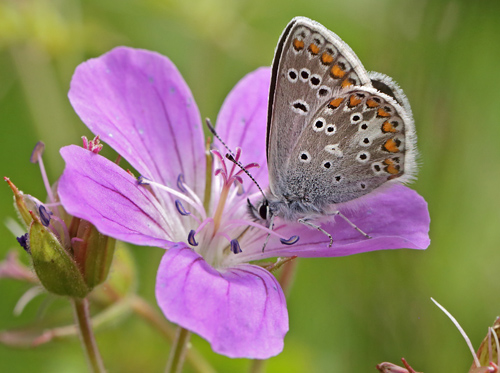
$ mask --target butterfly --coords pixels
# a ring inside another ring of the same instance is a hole
[[[332,235],[313,222],[317,218],[329,215],[340,215],[365,236],[370,237],[345,217],[335,206],[365,196],[391,184],[411,181],[416,175],[416,133],[410,105],[401,88],[388,76],[375,72],[367,72],[351,48],[334,33],[318,23],[305,17],[295,17],[287,26],[280,37],[273,61],[268,110],[266,146],[269,177],[269,189],[262,200],[255,205],[249,202],[249,211],[255,219],[264,222],[272,229],[274,216],[289,221],[297,221],[320,231],[328,236],[332,245]]]

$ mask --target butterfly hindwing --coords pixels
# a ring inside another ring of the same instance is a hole
[[[330,204],[345,202],[369,193],[383,184],[392,181],[406,181],[415,174],[415,165],[414,142],[416,141],[413,120],[396,100],[372,87],[354,87],[347,89],[338,89],[318,109],[311,117],[310,121],[300,134],[298,140],[291,150],[289,160],[289,167],[284,171],[278,187],[283,194],[306,199],[320,208]]]

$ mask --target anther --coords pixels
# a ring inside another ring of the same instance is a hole
[[[39,208],[39,212],[41,223],[46,227],[48,227],[50,223],[51,218],[50,214],[43,205],[40,205]]]
[[[191,213],[185,210],[185,209],[180,201],[181,200],[177,200],[179,199],[175,200],[175,204],[176,208],[181,215],[184,216],[190,215]]]
[[[235,254],[241,253],[242,251],[242,250],[237,239],[232,239],[230,242],[231,251]]]
[[[196,233],[195,230],[191,230],[188,235],[188,243],[192,246],[198,246],[198,244],[195,239],[194,237]]]
[[[138,177],[137,181],[139,185],[150,185],[150,181],[142,175]]]
[[[19,243],[27,253],[31,255],[31,252],[29,242],[29,237],[28,233],[25,234],[19,237],[17,237],[17,240]]]
[[[177,181],[177,186],[180,191],[184,193],[187,193],[187,191],[185,187],[184,186],[184,177],[182,173],[180,174],[179,175]]]
[[[299,241],[300,236],[295,235],[286,240],[281,238],[280,237],[280,242],[285,245],[292,245]]]
[[[33,163],[37,163],[44,153],[45,145],[42,141],[39,141],[35,146],[30,157],[30,162]]]

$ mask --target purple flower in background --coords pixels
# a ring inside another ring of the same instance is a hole
[[[349,255],[374,250],[404,248],[425,249],[428,245],[429,217],[425,201],[414,190],[398,185],[364,199],[362,208],[342,210],[346,216],[374,238],[368,240],[343,221],[323,221],[321,226],[333,234],[335,242],[330,249],[323,234],[297,223],[285,223],[277,219],[265,253],[261,250],[269,230],[251,220],[247,208],[247,197],[253,202],[262,197],[254,183],[218,151],[207,154],[199,111],[188,87],[172,62],[165,57],[153,52],[122,47],[80,65],[74,74],[69,95],[72,105],[84,123],[129,162],[149,184],[143,186],[131,175],[109,160],[77,146],[67,146],[60,151],[67,164],[59,185],[59,193],[63,204],[69,213],[92,222],[103,234],[138,245],[158,246],[167,249],[158,269],[156,292],[158,304],[169,320],[206,338],[216,352],[232,357],[264,359],[282,352],[284,336],[288,330],[288,318],[284,294],[274,276],[266,270],[248,262],[276,256],[323,257]],[[261,68],[245,76],[228,95],[217,118],[217,131],[262,187],[268,184],[265,147],[267,104],[270,75],[270,68]],[[284,245],[279,240],[299,235],[301,239],[293,245]]]

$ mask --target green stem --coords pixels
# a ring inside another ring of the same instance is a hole
[[[264,369],[266,364],[266,360],[261,360],[253,359],[250,364],[249,373],[259,373],[264,372]]]
[[[72,302],[74,310],[75,321],[80,333],[81,341],[89,364],[92,371],[97,373],[106,372],[93,334],[90,318],[88,303],[87,299],[72,298]]]
[[[166,373],[180,373],[182,370],[182,368],[186,354],[190,337],[190,332],[186,329],[179,326],[177,330],[176,338],[172,347],[166,369]]]

